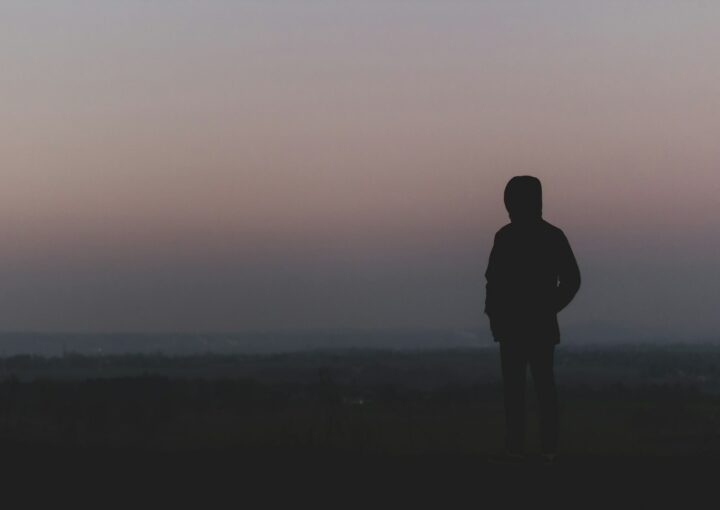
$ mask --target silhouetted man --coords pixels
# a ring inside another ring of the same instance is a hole
[[[505,460],[523,460],[525,444],[525,391],[527,366],[530,367],[539,404],[541,442],[543,458],[549,463],[555,460],[558,443],[558,405],[553,368],[554,350],[560,339],[557,314],[571,302],[580,287],[580,274],[573,252],[563,231],[542,219],[542,190],[540,180],[529,175],[511,178],[505,189],[504,199],[511,221],[496,233],[486,273],[487,281],[485,311],[489,318],[494,340],[500,344],[506,423]]]

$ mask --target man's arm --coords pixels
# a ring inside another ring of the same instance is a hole
[[[503,294],[504,290],[503,285],[505,284],[503,276],[504,251],[501,236],[496,234],[493,247],[490,255],[487,269],[485,274],[486,278],[486,291],[485,312],[489,318],[490,326],[493,337],[496,341],[500,341],[504,333],[506,324]]]
[[[497,290],[496,286],[499,267],[499,259],[498,254],[499,250],[498,243],[498,235],[496,234],[494,239],[494,243],[489,258],[487,268],[485,273],[486,283],[485,314],[491,317],[497,313]]]
[[[573,299],[580,288],[581,278],[579,268],[573,252],[569,243],[565,235],[561,233],[560,256],[558,271],[558,285],[556,306],[558,312],[565,308]]]

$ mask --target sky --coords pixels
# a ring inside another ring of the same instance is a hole
[[[720,53],[717,40],[720,4],[713,1],[389,1],[61,0],[32,2],[11,0],[0,3],[0,331],[157,332],[224,332],[254,329],[377,328],[439,328],[483,330],[484,272],[494,232],[508,221],[502,202],[503,186],[515,174],[538,175],[545,189],[545,218],[563,229],[574,247],[583,275],[582,291],[561,317],[561,324],[615,327],[679,339],[716,337],[720,321],[720,200]]]

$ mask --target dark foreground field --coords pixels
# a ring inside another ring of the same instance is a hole
[[[631,347],[560,349],[556,361],[563,408],[562,462],[550,469],[532,460],[522,467],[499,467],[488,463],[488,456],[501,449],[503,422],[497,356],[495,349],[432,351],[322,351],[286,354],[175,357],[144,355],[98,357],[73,355],[55,358],[17,356],[0,360],[0,449],[4,468],[30,479],[65,477],[66,489],[80,480],[104,484],[175,484],[178,480],[209,481],[246,490],[259,484],[282,480],[327,490],[329,481],[350,491],[369,485],[431,487],[443,481],[467,489],[494,486],[498,476],[575,477],[575,484],[613,480],[613,484],[687,477],[696,482],[720,469],[720,351],[713,346]],[[537,451],[534,404],[531,397],[530,446]]]
[[[240,356],[211,355],[187,357],[136,355],[97,357],[70,355],[59,358],[14,357],[3,359],[0,386],[0,441],[7,451],[14,449],[128,450],[162,452],[220,452],[229,450],[247,456],[423,455],[484,456],[501,448],[503,419],[495,349],[439,351],[323,351],[288,354]],[[720,456],[720,348],[679,346],[663,348],[621,348],[560,350],[556,361],[563,408],[563,451],[567,458],[594,456]],[[528,436],[532,448],[536,448],[533,411]]]

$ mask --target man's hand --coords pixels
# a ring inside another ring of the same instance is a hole
[[[488,316],[490,323],[490,328],[493,336],[495,340],[499,340],[502,337],[506,330],[505,326],[506,324],[506,320],[497,315]]]

